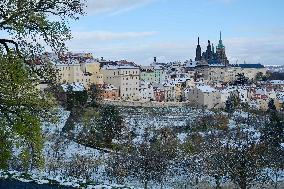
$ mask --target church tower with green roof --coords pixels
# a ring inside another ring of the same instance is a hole
[[[223,44],[222,38],[222,34],[220,30],[220,36],[219,43],[216,48],[216,53],[217,59],[219,63],[224,65],[227,66],[229,65],[229,62],[227,58],[225,50],[225,46]]]

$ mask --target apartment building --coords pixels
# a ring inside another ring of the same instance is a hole
[[[161,83],[165,80],[166,76],[166,73],[161,66],[141,66],[140,69],[141,72],[140,77],[141,80],[147,81],[151,83]]]
[[[134,64],[122,64],[118,63],[115,65],[104,65],[101,70],[101,74],[102,73],[104,77],[103,78],[104,83],[111,84],[117,88],[118,88],[120,98],[123,100],[135,100],[133,101],[139,100],[139,83],[140,71],[139,67]]]
[[[83,84],[85,88],[90,88],[88,87],[92,84],[103,84],[103,76],[100,72],[100,67],[99,63],[94,60],[92,62],[91,60],[81,63],[80,64],[78,60],[70,60],[70,61],[62,63],[63,62],[55,63],[54,64],[55,67],[58,71],[58,79],[59,83],[81,83]]]
[[[220,108],[221,106],[221,95],[219,91],[212,87],[207,85],[198,85],[195,87],[189,92],[188,97],[189,101],[191,104],[195,104],[198,107],[205,107],[209,109],[216,108]]]
[[[146,81],[142,81],[144,80],[140,81],[139,94],[139,100],[142,101],[153,101],[155,99],[154,94],[154,89],[152,84]]]

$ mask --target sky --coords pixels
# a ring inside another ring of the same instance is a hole
[[[95,57],[103,57],[107,60],[120,60],[124,59],[135,62],[142,65],[148,65],[153,62],[153,57],[157,57],[159,62],[178,61],[183,61],[195,58],[195,50],[197,43],[197,37],[200,37],[202,50],[206,50],[207,40],[210,40],[213,44],[217,45],[219,38],[219,32],[222,31],[222,36],[223,42],[226,48],[226,54],[231,63],[259,63],[267,65],[284,65],[284,13],[283,9],[284,5],[284,0],[87,0],[86,16],[82,17],[78,20],[70,23],[73,39],[67,43],[69,50],[76,52],[93,52]]]

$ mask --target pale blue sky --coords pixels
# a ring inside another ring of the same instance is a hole
[[[78,21],[71,24],[74,39],[68,43],[70,50],[75,51],[94,52],[95,56],[99,57],[103,56],[107,59],[125,59],[136,62],[139,64],[150,64],[153,56],[157,56],[159,61],[168,61],[194,59],[197,37],[200,36],[202,47],[204,50],[208,39],[216,44],[218,41],[219,31],[222,30],[224,43],[226,47],[228,57],[233,64],[238,60],[239,63],[245,60],[249,63],[278,64],[284,64],[284,0],[88,0],[87,16],[83,17]]]

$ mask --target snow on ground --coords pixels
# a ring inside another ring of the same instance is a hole
[[[74,166],[71,161],[77,156],[82,157],[89,158],[92,160],[106,160],[108,155],[107,154],[95,149],[86,147],[75,142],[69,139],[65,134],[61,132],[69,116],[70,112],[66,111],[60,108],[56,111],[58,119],[55,123],[47,122],[42,123],[42,129],[45,137],[43,153],[45,160],[45,166],[44,170],[34,170],[27,174],[20,172],[16,171],[12,171],[6,172],[0,170],[0,178],[12,178],[18,180],[22,182],[35,182],[39,184],[43,184],[54,183],[64,186],[78,187],[91,189],[92,188],[100,189],[105,188],[110,188],[108,189],[117,188],[132,188],[122,185],[110,184],[107,180],[104,174],[105,172],[105,165],[103,161],[98,166],[91,176],[90,180],[94,180],[94,184],[86,184],[87,180],[84,178],[76,178],[72,176],[68,175],[60,168],[54,171],[48,171],[48,166],[54,161],[55,164],[58,163],[56,158],[60,157],[60,163],[63,165],[58,165],[67,169],[70,168],[65,165],[69,165]],[[20,149],[16,150],[15,148],[15,153],[19,153]]]
[[[185,142],[187,137],[188,137],[188,134],[186,133],[179,133],[178,136],[177,136],[180,142],[180,143],[184,143]]]
[[[66,111],[61,108],[57,110],[58,120],[56,123],[44,122],[42,127],[45,138],[44,147],[44,153],[46,165],[45,171],[34,171],[29,178],[20,177],[23,174],[15,172],[14,177],[26,182],[33,180],[39,183],[48,183],[52,180],[63,185],[77,187],[84,184],[85,188],[94,188],[98,189],[103,188],[132,188],[119,185],[111,184],[105,173],[105,163],[108,158],[108,154],[95,149],[86,147],[75,142],[69,139],[65,134],[61,132],[69,116],[70,112]],[[142,136],[144,133],[146,128],[158,129],[167,127],[175,129],[182,128],[191,123],[199,116],[211,114],[213,112],[206,110],[197,110],[186,107],[151,108],[131,107],[119,107],[121,113],[127,126],[134,131],[137,136],[134,140],[134,143],[139,144],[142,140]],[[90,180],[94,180],[96,184],[86,184],[86,179],[73,177],[68,175],[60,169],[55,171],[47,172],[47,166],[54,161],[58,161],[52,157],[60,157],[63,168],[67,165],[72,166],[72,161],[76,156],[80,156],[94,160],[96,160],[100,163],[93,169],[96,171],[92,171]],[[260,137],[260,133],[254,127],[246,127],[246,125],[241,123],[242,130],[246,132],[252,133],[252,138],[258,139]],[[185,142],[186,138],[190,134],[183,131],[176,134],[181,143]],[[233,114],[233,116],[248,119],[248,113],[239,111]],[[229,128],[234,130],[237,126],[236,120],[233,118],[229,120]],[[80,127],[76,127],[74,134],[80,132]],[[0,172],[0,177],[6,177],[7,175]],[[129,184],[135,185],[130,180]],[[207,136],[203,132],[201,136]],[[173,180],[176,178],[170,178]]]

